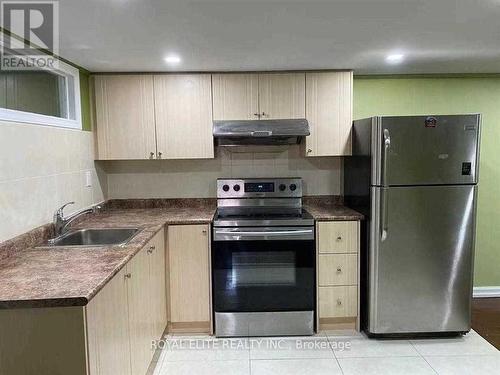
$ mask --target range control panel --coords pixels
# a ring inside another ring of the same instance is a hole
[[[256,198],[254,197],[275,198],[280,197],[285,198],[298,197],[302,197],[302,178],[253,178],[251,179],[217,179],[217,198]]]

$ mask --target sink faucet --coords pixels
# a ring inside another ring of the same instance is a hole
[[[55,211],[54,217],[55,235],[58,236],[62,235],[67,229],[68,225],[81,216],[85,214],[94,213],[98,212],[102,207],[98,205],[93,206],[89,208],[78,211],[68,216],[64,216],[63,212],[64,208],[75,203],[76,202],[68,202]]]

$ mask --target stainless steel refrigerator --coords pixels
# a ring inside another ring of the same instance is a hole
[[[480,130],[480,115],[452,115],[442,116],[376,117],[355,121],[353,127],[353,156],[344,159],[344,189],[346,204],[364,213],[366,218],[362,226],[361,275],[361,305],[363,328],[371,336],[400,336],[453,334],[464,333],[470,330],[476,212]]]

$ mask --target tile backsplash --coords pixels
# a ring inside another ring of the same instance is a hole
[[[56,208],[69,201],[76,201],[75,205],[66,209],[69,213],[107,199],[146,198],[208,198],[216,196],[216,179],[226,177],[302,177],[304,181],[304,195],[342,195],[342,159],[337,157],[305,158],[301,146],[231,149],[217,148],[215,159],[169,160],[105,161],[94,162],[94,149],[93,134],[89,132],[29,124],[0,122],[0,242],[4,241],[50,222]],[[86,187],[86,173],[91,173],[92,187]]]
[[[0,122],[0,242],[52,221],[52,217],[56,208],[68,201],[75,201],[75,205],[67,208],[68,213],[105,200],[106,178],[102,171],[96,170],[94,165],[93,136],[91,132],[36,125],[7,122]],[[92,187],[86,187],[86,172],[92,175]]]
[[[223,148],[216,148],[216,158],[199,160],[111,161],[96,162],[108,175],[108,197],[117,199],[132,198],[171,198],[216,197],[215,181],[217,178],[232,177],[291,177],[296,176],[304,178],[304,195],[341,195],[342,177],[342,159],[335,157],[307,158],[302,156],[304,150],[299,146],[284,147],[250,148],[234,150],[230,150]]]

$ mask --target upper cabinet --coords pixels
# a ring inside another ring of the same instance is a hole
[[[214,120],[292,119],[293,118],[305,118],[305,73],[294,73],[236,74],[229,73],[225,74],[216,74],[212,75],[213,87],[213,98]]]
[[[283,73],[164,74],[150,75],[137,75],[121,74],[96,76],[94,81],[97,142],[97,159],[107,160],[126,159],[169,159],[214,158],[212,120],[262,120],[307,118],[311,133],[306,139],[306,156],[342,156],[351,154],[352,94],[353,72],[289,72]]]
[[[97,141],[98,159],[150,159],[156,154],[153,77],[149,75],[116,75],[102,76],[95,76],[94,84],[95,90],[95,102],[97,129]]]
[[[212,74],[213,105],[213,120],[250,120],[259,118],[259,98],[258,89],[259,79],[258,74]]]
[[[259,106],[262,119],[290,119],[305,118],[306,87],[305,84],[305,73],[270,73],[268,74],[259,74]]]
[[[312,72],[306,74],[306,117],[309,123],[311,135],[306,138],[306,156],[340,156],[351,155],[352,100],[353,72]]]
[[[209,74],[124,75],[97,75],[94,81],[97,145],[97,159],[104,160],[131,159],[156,159],[213,158],[211,77]]]
[[[167,74],[154,76],[154,94],[156,127],[158,158],[173,159],[200,158],[214,158],[214,149],[212,131],[212,111],[211,74]]]

